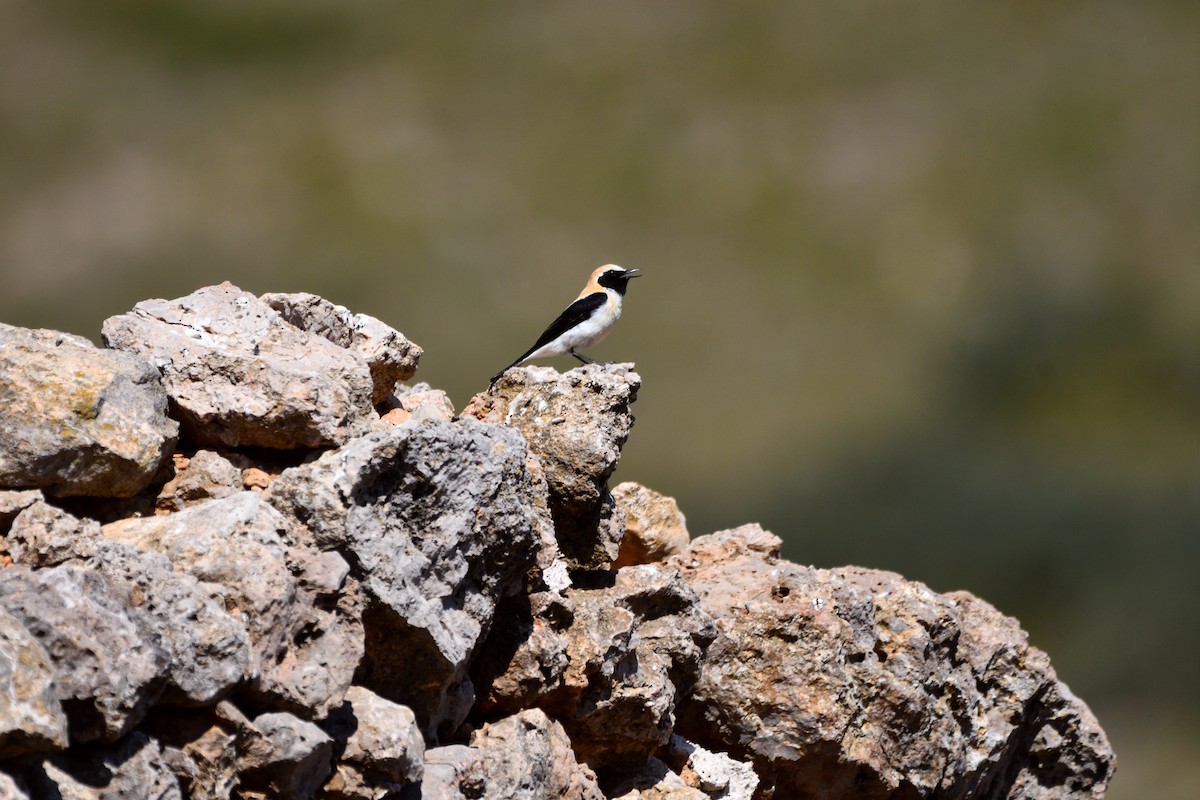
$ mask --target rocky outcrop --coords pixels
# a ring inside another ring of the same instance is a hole
[[[853,798],[1100,798],[1115,763],[1102,730],[1013,620],[966,592],[943,595],[889,572],[803,567],[779,558],[780,539],[754,525],[691,539],[675,501],[633,482],[607,489],[630,429],[640,379],[629,365],[591,365],[560,374],[544,366],[512,369],[457,417],[445,393],[423,384],[408,386],[421,350],[382,322],[305,294],[253,296],[225,283],[174,301],[148,301],[105,323],[106,350],[64,333],[0,329],[0,797],[384,800],[388,798],[651,798],[743,800]]]
[[[825,571],[780,560],[780,539],[753,525],[696,539],[685,552],[671,559],[700,597],[700,605],[716,619],[720,633],[707,652],[700,677],[681,709],[678,731],[695,742],[751,759],[778,796],[815,798],[966,797],[1093,797],[1112,767],[1091,714],[1061,687],[1044,653],[1030,645],[1017,623],[966,592],[942,595],[892,573],[850,567]],[[1057,743],[1053,754],[1036,744],[1050,739]]]

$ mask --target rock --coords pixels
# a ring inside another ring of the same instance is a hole
[[[441,420],[448,421],[454,418],[455,414],[453,405],[444,391],[431,388],[427,383],[420,383],[410,387],[401,385],[396,387],[395,393],[387,397],[380,407],[382,427],[393,427],[411,419],[418,420]]]
[[[487,781],[484,754],[478,749],[463,745],[450,745],[426,750],[423,777],[418,794],[407,793],[404,800],[465,800],[486,797]]]
[[[308,464],[283,472],[266,494],[272,504],[304,523],[303,541],[321,549],[343,548],[367,594],[366,653],[356,681],[389,699],[412,707],[430,737],[453,731],[466,716],[474,695],[466,675],[467,663],[490,627],[496,601],[523,588],[527,574],[537,565],[538,549],[551,523],[539,512],[538,495],[546,489],[533,481],[527,469],[525,442],[515,431],[470,420],[410,423],[363,437]]]
[[[660,759],[651,757],[642,769],[632,774],[624,775],[611,782],[611,786],[607,787],[607,796],[616,800],[708,800],[712,797],[726,798],[723,794],[710,795],[686,783],[683,778]]]
[[[19,513],[36,502],[45,499],[40,490],[0,490],[0,536],[6,535],[13,521]]]
[[[36,487],[57,496],[131,497],[148,485],[175,447],[178,427],[167,415],[167,395],[156,369],[131,354],[100,350],[84,338],[54,331],[23,329],[0,323],[0,487]]]
[[[301,587],[288,562],[300,562],[302,554],[285,546],[285,540],[296,540],[293,524],[254,492],[243,492],[224,499],[211,500],[168,516],[124,520],[106,525],[103,530],[105,538],[166,555],[176,567],[202,581],[224,586],[229,611],[247,626],[251,656],[249,690],[265,706],[292,710],[305,716],[323,717],[330,709],[340,705],[362,654],[362,630],[358,615],[357,585],[340,586],[334,601],[317,608],[314,593]]]
[[[685,549],[690,539],[684,517],[673,498],[665,496],[634,482],[623,482],[613,489],[612,493],[616,503],[625,513],[626,527],[613,568],[657,562]]]
[[[177,511],[205,500],[226,497],[241,491],[243,487],[242,471],[224,456],[209,450],[199,450],[189,458],[176,454],[174,460],[176,471],[174,477],[164,485],[157,498],[156,506],[161,511]]]
[[[191,800],[231,800],[238,781],[236,769],[238,726],[230,726],[234,730],[227,730],[222,721],[209,709],[186,711],[172,709],[166,712],[152,714],[143,725],[143,731],[160,742],[164,761],[177,778],[184,793]],[[250,728],[250,722],[245,719],[244,728]]]
[[[67,720],[55,691],[53,671],[49,655],[18,619],[6,612],[0,610],[0,761],[31,753],[60,751],[67,746]]]
[[[226,612],[227,592],[215,584],[201,582],[191,574],[175,570],[170,560],[160,552],[140,552],[128,544],[103,540],[85,565],[108,577],[129,599],[129,604],[142,612],[153,626],[160,644],[170,657],[167,681],[160,704],[186,707],[212,704],[231,691],[250,675],[251,658],[250,637],[244,622]]]
[[[304,293],[267,293],[260,298],[278,312],[284,320],[302,330],[320,336],[360,357],[368,364],[373,383],[372,402],[378,404],[388,396],[397,382],[411,378],[414,374],[423,351],[420,347],[406,339],[404,335],[375,318],[365,314],[353,314],[346,308],[312,294]]]
[[[136,732],[110,747],[61,754],[47,759],[33,771],[32,781],[35,796],[65,800],[184,800],[179,785],[163,758],[161,747],[155,740]]]
[[[647,565],[622,569],[613,576],[611,585],[569,588],[561,600],[540,596],[530,602],[539,614],[531,619],[505,619],[477,668],[484,710],[501,712],[534,705],[545,709],[563,724],[580,759],[597,769],[637,767],[670,738],[674,726],[676,705],[696,678],[704,648],[717,635],[711,621],[698,605],[695,596],[676,571]],[[514,652],[511,639],[519,640]],[[512,653],[506,664],[503,655]]]
[[[14,562],[33,567],[53,566],[73,559],[85,559],[95,554],[97,545],[101,539],[99,523],[92,520],[82,520],[39,499],[26,508],[17,515],[5,539],[4,545]]]
[[[1016,622],[967,594],[940,595],[894,574],[858,568],[819,570],[779,560],[779,540],[754,525],[694,539],[687,550],[666,562],[680,569],[721,631],[707,651],[698,681],[679,711],[678,733],[705,747],[751,759],[776,797],[841,798],[890,798],[904,792],[923,797],[1101,797],[1112,772],[1112,754],[1089,711],[1058,682],[1044,653],[1031,646]],[[1037,741],[1056,742],[1038,751]]]
[[[69,720],[71,742],[114,741],[129,732],[140,721],[164,689],[170,662],[151,623],[109,579],[92,570],[65,565],[34,571],[19,565],[0,570],[0,606],[24,625],[45,648],[53,664],[55,689]]]
[[[345,743],[333,774],[322,793],[323,800],[382,800],[407,786],[420,783],[424,769],[424,744],[415,715],[409,708],[389,701],[360,686],[354,686],[347,692],[346,704],[341,711],[331,715],[326,727],[336,739]]]
[[[455,746],[432,749],[426,754],[425,777],[421,787],[421,798],[450,800],[481,797],[515,800],[604,800],[593,772],[577,762],[569,740],[561,725],[539,710],[530,709],[485,726],[472,734],[469,747]]]
[[[316,725],[284,712],[262,714],[253,720],[253,726],[240,749],[238,768],[240,780],[239,795],[246,800],[273,798],[280,800],[303,800],[314,797],[330,774],[334,741]]]
[[[157,366],[172,402],[172,410],[189,439],[201,445],[256,446],[281,449],[308,448],[340,444],[369,430],[376,418],[371,402],[373,387],[369,366],[363,358],[323,338],[289,325],[268,304],[226,282],[173,301],[149,300],[137,304],[131,312],[105,320],[102,332],[107,346],[139,355]]]
[[[507,370],[487,392],[474,396],[462,413],[488,422],[505,424],[520,431],[543,463],[558,543],[567,562],[580,569],[605,569],[616,557],[625,526],[605,485],[618,463],[620,454],[634,421],[629,406],[635,401],[641,380],[629,364],[592,364],[561,374],[549,367],[526,367]]]
[[[726,754],[709,751],[676,735],[672,737],[668,746],[670,762],[679,774],[683,784],[700,790],[708,796],[729,800],[753,800],[759,781],[752,764],[734,759]]]

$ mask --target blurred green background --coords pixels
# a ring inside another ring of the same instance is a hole
[[[388,321],[427,349],[418,377],[448,391],[459,408],[576,295],[590,269],[607,261],[642,269],[617,332],[592,355],[635,362],[645,382],[617,480],[633,479],[678,498],[694,535],[754,520],[784,536],[789,558],[826,567],[849,563],[896,570],[941,590],[970,589],[1019,619],[1106,728],[1121,759],[1111,799],[1200,797],[1200,648],[1197,644],[1200,486],[1200,8],[1196,3],[833,3],[375,4],[272,0],[0,2],[0,320],[98,337],[101,320],[147,297],[175,297],[226,279],[252,291],[310,291]]]

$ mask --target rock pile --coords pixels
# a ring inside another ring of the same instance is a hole
[[[254,296],[225,283],[173,301],[149,300],[103,324],[104,349],[69,334],[0,326],[0,783],[3,798],[322,798],[333,800],[400,798],[1100,798],[1115,764],[1103,731],[1014,621],[968,593],[942,595],[886,571],[806,568],[780,559],[780,539],[753,525],[691,539],[675,502],[635,483],[607,487],[631,428],[640,378],[629,365],[514,369],[457,415],[443,392],[409,385],[422,350],[384,323],[305,294]]]

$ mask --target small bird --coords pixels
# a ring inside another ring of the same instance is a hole
[[[580,295],[542,334],[533,346],[514,362],[491,378],[490,384],[494,384],[507,370],[533,359],[540,357],[570,354],[584,363],[595,362],[577,351],[597,344],[607,336],[621,315],[622,301],[629,280],[640,275],[638,269],[625,269],[609,263],[594,270]]]

